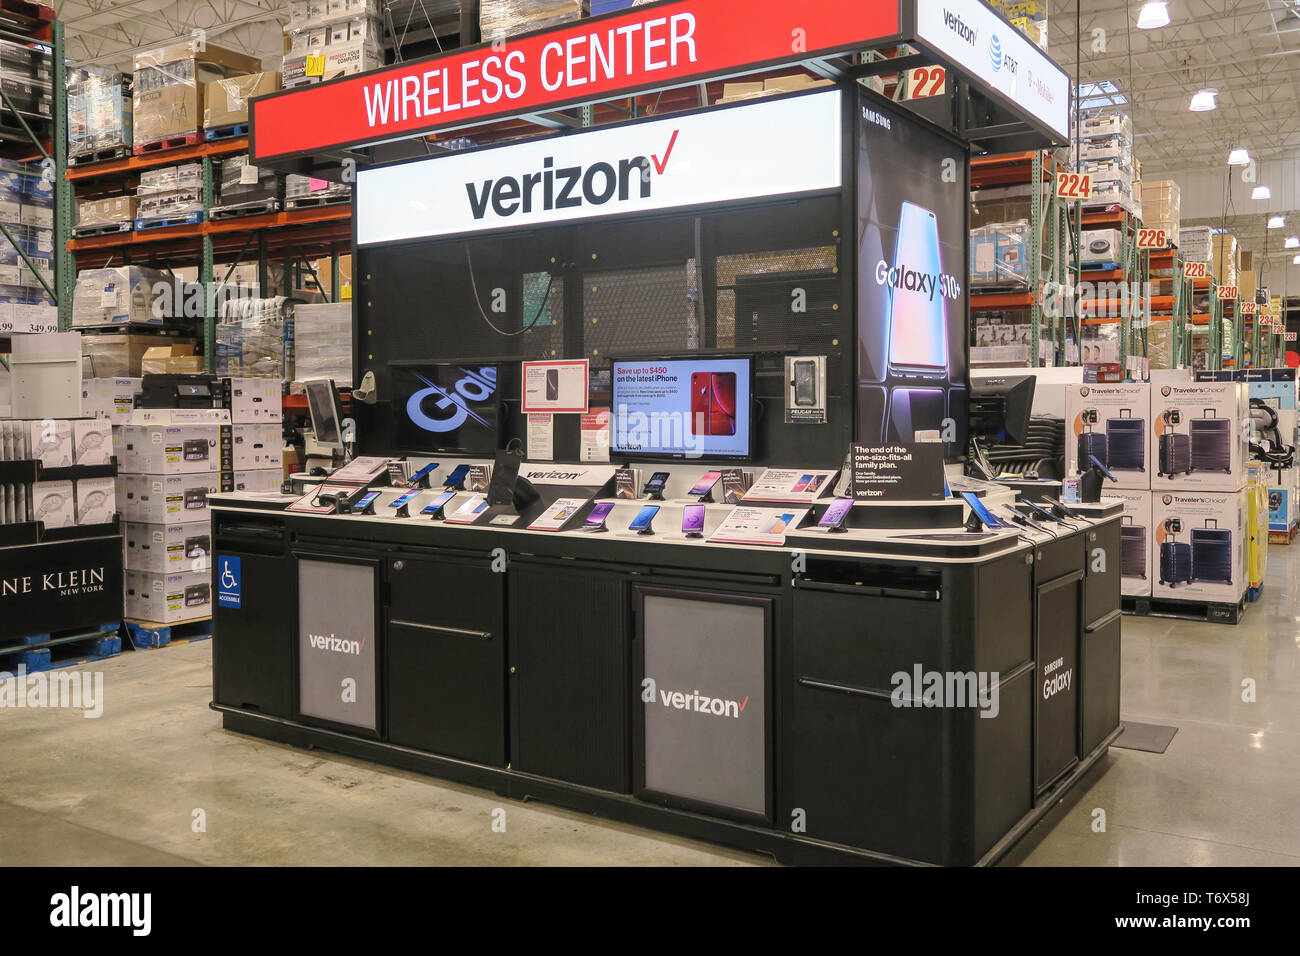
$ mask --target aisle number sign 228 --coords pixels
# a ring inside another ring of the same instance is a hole
[[[1208,267],[1208,263],[1204,262],[1186,261],[1184,264],[1184,278],[1195,279],[1205,279],[1209,277]]]
[[[1090,174],[1064,171],[1056,173],[1056,197],[1071,200],[1087,200],[1091,198],[1092,186]]]
[[[1169,246],[1168,233],[1163,229],[1139,228],[1137,232],[1137,249],[1163,249]]]

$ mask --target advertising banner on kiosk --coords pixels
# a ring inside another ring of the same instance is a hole
[[[298,711],[305,716],[373,731],[377,729],[376,633],[376,568],[373,564],[300,559],[298,564],[299,580],[299,676]]]
[[[965,330],[967,307],[967,210],[969,199],[964,148],[879,98],[863,93],[858,104],[857,212],[859,368],[857,441],[870,445],[916,441],[918,432],[937,431],[944,440],[947,456],[965,453],[968,391],[968,348]]]

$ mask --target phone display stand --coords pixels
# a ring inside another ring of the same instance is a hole
[[[1080,482],[1080,498],[1083,503],[1095,504],[1100,502],[1102,486],[1104,478],[1099,468],[1093,467],[1082,474]]]
[[[368,515],[375,516],[374,499],[366,504],[364,508],[362,508],[360,512],[353,511],[354,514]]]
[[[703,533],[698,531],[692,531],[688,532],[684,532],[684,537],[690,539],[697,539],[703,537]]]
[[[458,492],[462,492],[466,491],[464,484],[464,479],[462,479],[454,484],[444,484],[444,490],[452,490]]]
[[[445,504],[440,506],[429,514],[430,520],[437,521],[445,520]]]
[[[664,501],[662,489],[658,490],[651,490],[648,486],[643,491],[649,501]]]
[[[413,489],[419,489],[426,490],[430,488],[429,479],[429,474],[425,474],[413,483],[408,482],[408,488]]]
[[[651,536],[655,534],[651,525],[637,531],[637,534],[643,536]]]
[[[828,528],[826,533],[833,534],[840,534],[847,533],[847,529],[842,522],[841,524]]]
[[[405,503],[395,509],[395,517],[400,518],[410,518],[409,507],[409,503]]]
[[[713,492],[716,485],[711,486],[704,494],[698,496],[697,501],[701,504],[711,504],[716,503]]]
[[[975,512],[971,510],[965,522],[964,526],[966,531],[972,533],[979,533],[985,531],[985,526],[983,522]]]

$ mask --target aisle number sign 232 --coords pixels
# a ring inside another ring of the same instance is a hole
[[[1071,200],[1087,200],[1091,198],[1092,190],[1091,176],[1087,174],[1074,172],[1063,171],[1056,174],[1056,197]]]

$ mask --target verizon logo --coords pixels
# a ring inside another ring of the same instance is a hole
[[[662,705],[667,708],[691,711],[707,715],[728,717],[734,719],[739,719],[749,702],[749,694],[740,700],[711,697],[707,695],[703,695],[697,690],[687,693],[676,691],[659,690],[658,695]]]
[[[358,641],[337,638],[334,634],[326,635],[309,634],[309,643],[312,648],[331,652],[355,655],[360,655],[365,644],[366,640]]]
[[[945,26],[974,47],[979,33],[976,28],[965,23],[960,16],[945,9],[943,16]]]

